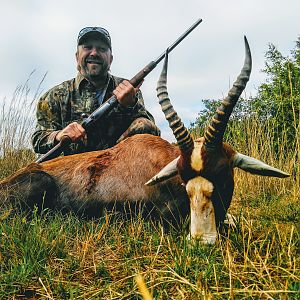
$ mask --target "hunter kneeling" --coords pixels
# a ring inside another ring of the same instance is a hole
[[[78,73],[76,78],[66,81],[51,89],[40,98],[37,107],[37,126],[32,138],[34,152],[43,154],[48,152],[66,136],[70,138],[72,142],[64,151],[66,155],[110,148],[126,138],[135,134],[147,133],[159,136],[161,132],[154,123],[154,118],[145,108],[142,93],[128,81],[110,74],[110,67],[113,60],[111,38],[107,30],[100,27],[85,27],[78,34],[76,58]],[[83,128],[81,124],[86,118],[102,104],[106,102],[114,94],[119,103],[112,111],[94,124],[93,129],[88,131]]]

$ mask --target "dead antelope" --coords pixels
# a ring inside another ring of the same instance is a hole
[[[166,86],[167,64],[167,55],[162,73],[157,88],[161,106],[177,140],[179,147],[173,145],[159,137],[145,134],[136,135],[129,138],[110,149],[57,158],[40,164],[34,163],[22,169],[10,177],[0,182],[0,190],[7,195],[3,198],[18,201],[22,197],[22,203],[30,207],[34,205],[55,208],[61,210],[71,210],[91,216],[100,216],[105,209],[117,208],[122,211],[127,204],[133,205],[138,208],[142,205],[144,213],[172,222],[188,215],[190,208],[191,222],[191,238],[201,238],[206,242],[212,243],[216,240],[218,226],[223,222],[232,197],[234,187],[233,168],[237,167],[249,172],[266,176],[285,177],[290,175],[250,157],[238,153],[227,144],[223,142],[223,135],[232,110],[249,79],[251,68],[251,55],[247,41],[245,38],[246,56],[244,66],[233,87],[212,120],[205,133],[204,137],[194,141],[180,120],[173,108],[168,97]]]

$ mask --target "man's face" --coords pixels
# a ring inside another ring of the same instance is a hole
[[[76,54],[77,66],[78,71],[86,78],[94,81],[99,80],[106,79],[107,73],[109,71],[113,58],[111,51],[108,45],[103,41],[97,37],[90,36],[85,39],[82,44],[78,46]]]

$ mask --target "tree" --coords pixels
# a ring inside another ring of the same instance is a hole
[[[249,99],[243,99],[238,102],[231,117],[226,134],[225,138],[230,138],[232,134],[232,124],[239,122],[248,121],[254,118],[261,123],[270,123],[274,131],[272,142],[277,149],[283,137],[289,147],[299,147],[300,111],[300,36],[299,36],[295,47],[291,52],[291,56],[284,57],[273,44],[269,44],[269,48],[265,55],[265,67],[262,71],[266,74],[266,81],[259,86],[257,95]],[[203,100],[204,110],[200,111],[196,120],[191,126],[191,131],[198,134],[203,134],[203,130],[218,106],[221,100]]]
[[[258,90],[258,94],[253,100],[253,108],[261,121],[272,121],[274,125],[274,129],[276,133],[274,142],[284,134],[289,144],[293,145],[297,140],[297,135],[299,135],[300,93],[300,37],[298,37],[295,48],[291,52],[291,57],[284,57],[274,45],[270,44],[265,56],[266,58],[265,68],[263,71],[267,76],[266,82],[261,85]]]

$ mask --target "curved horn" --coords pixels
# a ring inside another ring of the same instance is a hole
[[[205,141],[204,142],[205,147],[213,150],[218,147],[222,143],[223,137],[228,121],[233,109],[236,104],[248,81],[250,76],[252,65],[251,53],[248,42],[246,36],[244,36],[245,48],[245,56],[244,65],[239,76],[237,78],[229,92],[227,97],[222,101],[221,106],[217,110],[215,115],[211,121],[204,134]]]
[[[180,157],[181,156],[179,156],[168,164],[158,173],[154,176],[146,183],[144,184],[149,186],[151,185],[154,185],[158,183],[162,182],[175,176],[178,174],[177,163]]]
[[[172,129],[174,135],[178,143],[179,148],[184,152],[192,150],[194,146],[193,140],[191,136],[174,109],[172,105],[168,96],[167,87],[167,77],[168,55],[168,49],[167,49],[165,57],[163,69],[160,76],[159,80],[157,84],[157,97],[159,98],[159,102],[171,129]]]
[[[272,177],[278,177],[283,178],[288,177],[291,175],[290,174],[266,164],[259,160],[249,156],[244,155],[240,153],[236,153],[236,154],[233,159],[233,167],[236,167],[253,174]]]

